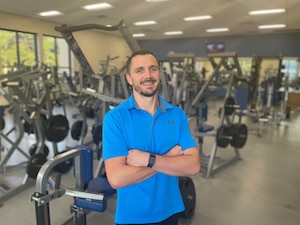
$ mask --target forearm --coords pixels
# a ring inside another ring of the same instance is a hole
[[[163,173],[173,176],[186,176],[195,175],[199,172],[200,168],[200,163],[198,154],[185,154],[181,155],[175,156],[168,157],[170,156],[166,156],[156,155],[156,159],[154,164],[152,168],[157,171]]]
[[[106,172],[109,182],[114,189],[137,183],[144,181],[158,172],[159,172],[173,176],[188,176],[197,174],[200,170],[200,160],[199,156],[198,149],[194,147],[183,151],[180,146],[175,146],[164,155],[155,155],[155,160],[154,164],[152,168],[147,168],[148,164],[150,153],[142,151],[135,149],[129,151],[127,157],[118,157],[107,159],[105,163]]]
[[[173,176],[186,176],[193,175],[197,174],[200,170],[200,161],[198,149],[195,147],[183,151],[179,145],[175,146],[164,155],[155,155],[155,162],[152,168],[158,172],[164,173]],[[134,149],[129,151],[127,158],[127,164],[137,167],[143,167],[141,168],[147,167],[149,159],[149,153]]]
[[[154,174],[158,172],[148,167],[137,167],[128,165],[124,162],[125,163],[114,163],[115,159],[110,159],[106,161],[105,160],[105,165],[107,177],[110,184],[114,189],[120,188],[132,184],[141,182],[154,175]]]

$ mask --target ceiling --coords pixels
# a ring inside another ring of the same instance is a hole
[[[143,0],[47,0],[26,0],[22,1],[18,0],[0,0],[1,11],[7,12],[62,24],[75,25],[89,24],[110,25],[117,25],[123,18],[132,33],[145,33],[146,37],[136,38],[143,40],[182,38],[189,38],[215,36],[236,35],[245,35],[271,33],[275,33],[300,32],[300,0],[171,0],[163,2],[150,3]],[[274,8],[285,8],[287,12],[280,14],[275,14],[251,16],[247,13],[252,10],[271,9]],[[85,11],[81,6],[98,3],[105,2],[112,4],[113,8],[102,10]],[[267,24],[286,24],[286,28],[262,30],[258,30],[257,26]],[[184,17],[199,16],[202,15],[211,15],[213,19],[198,21],[193,21],[187,22],[183,20]],[[48,17],[40,17],[38,13],[51,10],[56,10],[61,11],[63,15]],[[135,21],[155,20],[158,24],[145,26],[134,26]],[[224,27],[230,28],[228,32],[214,33],[207,33],[205,29],[215,28],[219,28]],[[167,31],[177,31],[179,30],[183,31],[183,35],[171,36],[165,36],[163,33]]]

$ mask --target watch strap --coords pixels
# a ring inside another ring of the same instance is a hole
[[[148,163],[147,167],[152,168],[155,162],[156,157],[155,156],[154,154],[150,154]]]

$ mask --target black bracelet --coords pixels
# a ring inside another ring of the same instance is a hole
[[[154,154],[150,154],[148,163],[147,167],[152,168],[155,162],[156,156]]]

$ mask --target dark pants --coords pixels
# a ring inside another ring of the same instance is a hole
[[[176,214],[172,216],[163,221],[157,223],[145,224],[115,224],[118,225],[178,225],[178,214]]]

